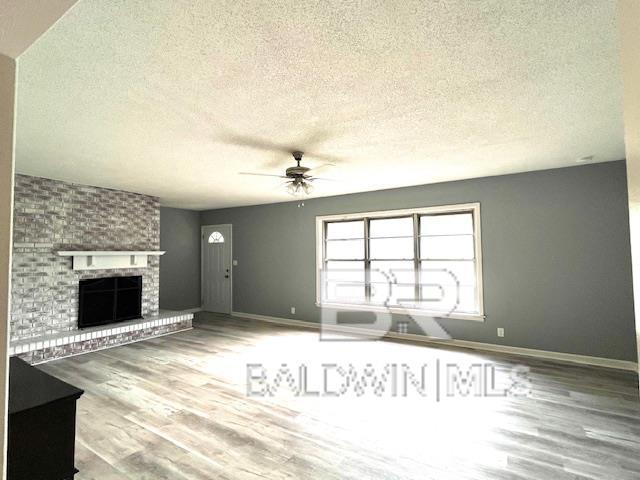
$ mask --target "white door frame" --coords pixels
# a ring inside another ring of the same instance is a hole
[[[230,315],[233,310],[233,240],[233,224],[212,224],[210,225],[201,225],[201,256],[200,260],[201,276],[201,309],[203,309],[204,289],[205,284],[204,279],[203,259],[204,257],[203,253],[205,242],[204,235],[204,231],[206,228],[219,227],[229,227],[231,237],[229,240],[231,262],[230,265]]]

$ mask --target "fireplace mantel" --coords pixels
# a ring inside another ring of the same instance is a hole
[[[58,256],[73,258],[73,270],[91,270],[114,269],[146,268],[148,263],[148,256],[162,256],[166,251],[57,251]]]

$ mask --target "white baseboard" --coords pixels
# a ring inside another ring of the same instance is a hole
[[[388,332],[383,336],[390,338],[415,341],[432,344],[437,344],[476,350],[537,358],[562,362],[596,366],[638,372],[638,366],[636,362],[574,354],[533,349],[453,339],[441,339],[420,335],[405,333]],[[231,312],[233,317],[250,319],[282,325],[319,330],[321,324],[292,319],[239,312]],[[366,335],[379,335],[379,332],[365,328],[331,325],[327,329],[340,333],[346,333]]]

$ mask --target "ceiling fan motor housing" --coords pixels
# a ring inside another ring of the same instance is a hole
[[[298,177],[304,177],[310,169],[311,168],[300,166],[296,166],[287,168],[286,172],[286,176],[289,177],[293,178]]]
[[[286,176],[292,178],[304,178],[310,169],[311,168],[301,166],[300,164],[302,160],[303,152],[299,151],[295,151],[291,153],[298,165],[291,167],[287,168],[286,172]]]

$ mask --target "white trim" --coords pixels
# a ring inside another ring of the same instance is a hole
[[[322,304],[316,303],[315,305],[319,308],[355,311],[363,311],[386,312],[402,315],[410,315],[413,317],[427,317],[447,319],[467,320],[471,321],[484,322],[486,315],[478,314],[471,314],[455,312],[449,314],[441,312],[399,307],[387,307],[379,305],[371,305],[327,303]]]
[[[72,268],[76,271],[116,269],[146,268],[148,264],[148,256],[160,256],[165,254],[165,251],[58,251],[57,255],[63,257],[72,257]]]
[[[204,233],[205,228],[228,227],[230,232],[229,239],[224,241],[229,245],[230,251],[230,262],[229,266],[230,284],[230,299],[229,312],[220,312],[230,314],[233,310],[233,276],[234,272],[233,257],[233,224],[229,223],[227,224],[201,225],[201,257],[200,261],[201,265],[201,304],[204,300],[204,277],[203,258],[204,246],[209,242],[205,242]],[[198,311],[204,311],[202,304]]]
[[[406,216],[418,213],[440,213],[457,212],[463,210],[472,210],[480,206],[480,202],[474,202],[470,203],[432,206],[420,207],[406,209],[386,210],[367,212],[357,212],[351,213],[316,216],[316,220],[327,221],[349,220],[364,217],[385,217]]]
[[[422,335],[387,332],[383,337],[403,340],[407,340],[430,344],[436,344],[482,351],[537,358],[561,362],[595,366],[637,372],[639,367],[636,362],[574,354],[533,349],[453,339],[440,339]],[[240,312],[232,312],[231,317],[250,319],[288,326],[306,328],[320,330],[320,324],[312,322]],[[335,325],[326,325],[323,327],[336,332],[366,335],[379,335],[380,332],[364,328]]]
[[[481,231],[481,215],[479,202],[414,208],[408,209],[403,209],[316,216],[316,305],[320,307],[367,311],[389,311],[393,313],[407,314],[477,321],[482,321],[486,318],[484,313],[483,272]],[[364,217],[372,218],[404,216],[418,214],[435,214],[468,211],[473,212],[474,230],[474,244],[476,279],[476,302],[479,312],[454,312],[447,314],[420,309],[408,309],[397,307],[390,308],[365,304],[341,304],[321,303],[321,278],[324,255],[324,230],[323,226],[325,222],[352,220],[360,219]]]

